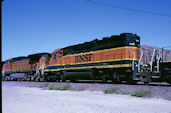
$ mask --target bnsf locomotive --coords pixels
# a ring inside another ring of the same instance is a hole
[[[140,37],[135,34],[129,33],[123,33],[123,34],[111,36],[112,37],[105,37],[100,40],[96,39],[92,41],[63,48],[53,51],[50,58],[50,54],[43,55],[45,54],[37,55],[40,57],[31,57],[32,55],[26,58],[22,58],[17,61],[19,62],[11,60],[7,60],[3,67],[3,71],[5,78],[10,78],[11,73],[21,72],[26,69],[27,70],[23,72],[28,74],[27,78],[31,79],[32,78],[37,80],[56,81],[62,80],[63,81],[69,80],[73,81],[80,80],[101,80],[104,82],[111,79],[115,83],[122,81],[126,81],[129,83],[136,83],[137,81],[150,82],[154,80],[165,81],[170,82],[171,73],[170,61],[162,61],[160,56],[156,58],[159,58],[154,60],[155,57],[152,58],[150,65],[145,65],[140,63],[142,58],[142,54],[140,57]],[[13,66],[16,64],[19,65],[23,65],[23,68]],[[47,57],[41,57],[45,55]],[[155,70],[157,66],[157,70]],[[34,67],[34,69],[31,68]]]
[[[48,53],[40,53],[36,54],[33,54],[26,57],[18,57],[10,59],[9,59],[3,63],[2,74],[2,79],[5,80],[12,80],[16,79],[21,80],[38,80],[42,78],[41,76],[40,76],[42,72],[41,72],[43,67],[47,65],[49,60],[50,54]],[[16,74],[15,76],[15,73],[19,73],[19,74]],[[20,74],[20,73],[24,73],[24,75],[22,74]]]
[[[51,60],[50,60],[49,64],[44,71],[45,73],[45,79],[48,80],[56,78],[54,79],[62,79],[64,82],[67,78],[73,81],[79,79],[77,80],[84,79],[100,79],[104,81],[110,79],[117,82],[121,80],[126,80],[130,82],[136,81],[138,76],[136,73],[137,73],[136,65],[140,56],[140,39],[141,38],[136,35],[125,33],[127,34],[115,35],[117,36],[106,37],[101,40],[97,40],[97,39],[90,42],[86,42],[82,44],[75,45],[60,49],[55,50],[52,54]]]

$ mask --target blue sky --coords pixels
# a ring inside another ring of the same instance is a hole
[[[160,47],[171,46],[171,17],[161,16],[130,11],[116,8],[98,5],[81,0],[4,0],[2,3],[2,60],[6,60],[10,58],[21,56],[26,56],[30,54],[44,52],[51,52],[56,49],[61,48],[72,45],[82,43],[86,41],[90,41],[96,38],[101,39],[108,36],[114,35],[118,35],[121,33],[128,32],[135,33],[141,37],[141,44],[143,44]],[[117,0],[91,0],[131,8],[167,14],[171,15],[171,0]]]

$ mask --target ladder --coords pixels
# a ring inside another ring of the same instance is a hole
[[[156,49],[154,49],[153,52],[152,57],[150,63],[150,72],[153,73],[152,76],[152,78],[160,78],[160,69],[159,71],[160,67],[160,62],[162,55],[162,50]],[[154,61],[155,59],[155,63]]]
[[[41,75],[39,74],[43,75],[44,73],[45,63],[44,63],[39,67],[38,63],[36,69],[36,75]],[[40,70],[41,70],[41,71],[40,72]]]

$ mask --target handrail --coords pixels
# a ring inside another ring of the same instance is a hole
[[[160,50],[159,53],[159,58],[157,60],[157,72],[159,72],[159,67],[160,63],[159,65],[160,61],[160,60],[162,56],[162,50]]]
[[[39,64],[37,62],[36,71],[36,75],[40,74],[39,73]]]
[[[144,54],[144,53],[143,51],[138,62],[138,72],[140,72],[140,65],[142,58]]]
[[[134,55],[132,63],[132,71],[134,71],[134,66],[135,56],[135,52],[131,52],[129,53],[134,53]]]
[[[156,49],[154,49],[153,52],[152,57],[150,63],[150,69],[151,73],[153,70],[152,69],[154,68],[152,68],[154,56],[155,56]]]

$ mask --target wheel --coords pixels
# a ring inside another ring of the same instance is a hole
[[[152,75],[151,73],[147,73],[146,71],[144,79],[144,84],[150,84],[148,83],[152,82],[151,74]]]
[[[105,75],[103,76],[102,77],[102,82],[105,83],[107,82],[107,79]]]
[[[137,81],[132,79],[130,76],[127,80],[127,82],[128,84],[133,85],[137,84]]]
[[[31,77],[31,81],[34,81],[36,79],[33,77]]]
[[[39,78],[36,78],[35,81],[38,82],[39,80]]]
[[[10,81],[13,81],[13,79],[14,78],[10,77]]]
[[[133,80],[133,73],[130,73],[127,78],[127,83],[131,85],[134,85],[138,82],[135,80]]]
[[[5,80],[8,81],[8,77],[6,75]]]
[[[62,82],[66,82],[66,80],[63,73],[61,73],[60,76]]]
[[[118,74],[117,75],[115,71],[112,78],[112,83],[114,83],[119,84],[120,82],[120,76]]]
[[[76,80],[74,79],[69,80],[74,83],[76,83]]]
[[[112,81],[113,82],[111,83],[118,84],[121,82],[119,81],[115,78],[113,78]]]
[[[166,82],[170,84],[171,84],[171,80],[169,79],[168,81],[166,78]]]
[[[9,75],[8,77],[7,75],[6,80],[9,81],[10,79]]]
[[[44,79],[47,83],[49,81],[48,77],[44,77]]]
[[[152,81],[150,77],[147,81],[144,81],[144,84],[148,84]]]
[[[44,78],[40,78],[40,82],[46,81],[44,79]]]
[[[126,82],[131,85],[136,85],[137,83],[138,82],[134,80],[130,80]]]

